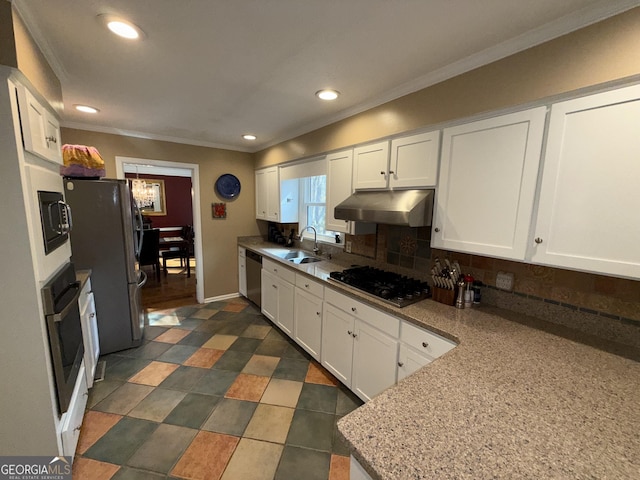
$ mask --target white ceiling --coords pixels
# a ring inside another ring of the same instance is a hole
[[[15,5],[62,83],[65,126],[247,151],[255,151],[322,126],[623,11],[639,4],[636,0],[174,0],[15,0]],[[143,29],[147,37],[140,41],[128,41],[110,34],[96,16],[105,13],[122,15]],[[327,86],[342,92],[338,100],[328,104],[317,100],[313,93]],[[80,103],[98,107],[101,113],[93,116],[76,112],[71,105]],[[240,135],[250,132],[259,136],[255,143],[244,140]]]

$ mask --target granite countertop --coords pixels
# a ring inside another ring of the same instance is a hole
[[[339,421],[338,429],[348,443],[353,454],[373,478],[404,480],[412,479],[557,478],[640,478],[640,363],[527,325],[537,323],[535,319],[490,307],[460,310],[428,300],[398,309],[329,280],[332,287],[409,321],[456,341],[457,347],[387,390]],[[326,281],[328,272],[345,267],[329,260],[291,268]],[[239,242],[248,249],[271,256],[265,249],[277,247],[269,243]]]

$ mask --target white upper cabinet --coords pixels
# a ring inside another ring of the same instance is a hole
[[[52,161],[59,164],[63,164],[61,149],[60,129],[58,120],[43,106],[38,101],[31,93],[28,89],[18,84],[17,88],[20,113],[20,119],[24,148],[28,151],[44,159]]]
[[[355,190],[362,189],[375,189],[386,188],[388,184],[389,141],[383,141],[354,148],[353,153],[353,158],[354,168],[353,172],[354,180],[353,186]]]
[[[631,278],[640,279],[640,187],[640,84],[616,90],[558,103],[552,106],[536,224],[530,242],[532,262]]]
[[[281,223],[293,223],[298,221],[298,182],[295,180],[287,180],[280,183],[279,168],[276,166],[255,171],[256,203],[256,218]]]
[[[440,143],[440,130],[393,139],[357,147],[353,151],[353,186],[354,190],[365,189],[401,189],[435,187],[437,178],[438,158]]]
[[[436,131],[392,139],[388,175],[390,188],[417,188],[434,187],[437,181],[438,161],[440,142],[440,130]]]
[[[352,234],[368,234],[375,233],[376,229],[375,224],[336,219],[334,216],[334,211],[335,207],[350,196],[353,192],[352,184],[353,174],[353,149],[346,150],[327,155],[326,159],[327,165],[327,198],[326,229],[331,231]]]
[[[331,231],[349,233],[349,221],[335,219],[334,212],[335,207],[351,195],[352,189],[353,149],[346,150],[327,155],[326,159],[327,163],[327,198],[326,229]]]
[[[469,123],[445,129],[443,133],[442,152],[432,236],[432,247],[450,250],[518,260],[525,258],[534,202],[546,113],[546,106]]]

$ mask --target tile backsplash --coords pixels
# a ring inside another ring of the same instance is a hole
[[[359,244],[359,251],[352,253],[375,258],[378,265],[398,271],[405,271],[423,279],[428,279],[433,260],[437,257],[457,260],[465,272],[490,287],[495,287],[497,272],[509,272],[515,275],[514,290],[512,294],[501,292],[487,296],[487,300],[497,298],[503,295],[512,295],[566,308],[567,313],[578,311],[605,319],[622,322],[640,328],[640,281],[605,276],[488,257],[440,250],[430,248],[431,227],[420,227],[416,228],[386,225],[378,225],[377,235],[366,236],[376,238],[375,242],[370,238],[365,242],[359,241],[359,236],[346,236],[354,244]]]

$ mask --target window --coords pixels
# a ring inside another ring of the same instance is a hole
[[[326,230],[326,175],[318,175],[300,179],[300,197],[299,228],[301,229],[309,225],[314,227],[317,232],[318,240],[330,242],[334,242],[335,232]],[[313,238],[313,231],[304,231],[304,238]]]

